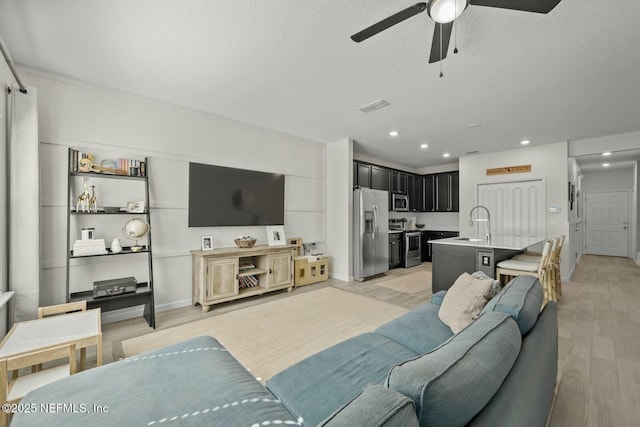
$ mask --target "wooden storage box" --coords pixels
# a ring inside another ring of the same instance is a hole
[[[300,256],[294,258],[294,282],[295,286],[300,286],[323,281],[328,279],[328,262],[329,260],[327,255],[314,255],[312,256]]]

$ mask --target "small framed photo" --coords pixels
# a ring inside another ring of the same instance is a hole
[[[284,226],[266,226],[268,245],[271,246],[277,246],[286,245],[287,243],[284,232]]]
[[[126,212],[131,213],[144,213],[145,211],[145,201],[128,201],[127,203]]]
[[[213,250],[213,236],[211,235],[203,235],[205,236],[201,236],[201,249],[202,251]]]

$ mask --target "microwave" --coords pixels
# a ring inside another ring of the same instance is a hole
[[[394,211],[409,211],[409,199],[407,195],[403,194],[398,194],[394,193],[393,195],[392,193],[392,201],[391,210]]]

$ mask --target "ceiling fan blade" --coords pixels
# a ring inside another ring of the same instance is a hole
[[[522,11],[540,13],[545,14],[550,12],[561,0],[470,0],[470,5],[493,7]]]
[[[439,62],[442,59],[446,58],[453,26],[454,25],[453,21],[445,24],[436,23],[434,34],[432,42],[429,63]]]
[[[427,4],[423,2],[422,3],[418,3],[399,12],[386,18],[351,36],[351,39],[356,42],[361,42],[395,25],[426,10]]]

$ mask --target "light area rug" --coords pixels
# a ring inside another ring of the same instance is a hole
[[[432,271],[420,270],[414,272],[377,283],[377,285],[392,289],[398,291],[413,294],[423,292],[432,292]]]
[[[403,308],[334,288],[328,287],[286,297],[282,299],[246,308],[123,341],[122,345],[124,353],[127,357],[175,343],[195,336],[209,335],[219,340],[238,361],[262,382],[284,369],[316,353],[348,338],[373,330],[380,325],[409,311]]]

